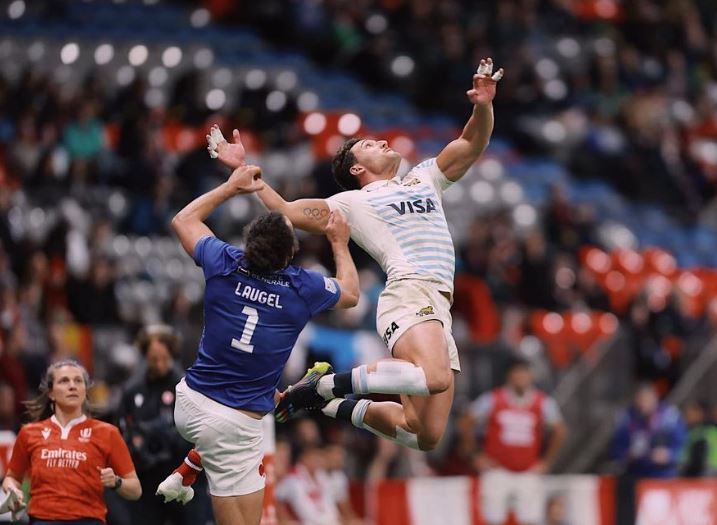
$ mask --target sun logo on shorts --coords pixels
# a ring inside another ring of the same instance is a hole
[[[434,310],[433,306],[426,306],[428,307],[421,308],[416,314],[416,316],[421,317],[428,315],[434,315]]]

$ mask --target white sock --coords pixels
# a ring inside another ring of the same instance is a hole
[[[334,379],[334,374],[329,374],[321,377],[317,385],[317,393],[327,400],[330,400],[335,398],[333,391],[335,386]]]
[[[409,432],[398,426],[395,429],[396,436],[392,437],[370,426],[364,422],[365,415],[372,401],[365,399],[357,400],[347,400],[340,398],[334,398],[322,410],[323,414],[330,417],[351,422],[355,427],[367,430],[375,435],[401,445],[418,450],[421,450],[418,443],[417,435]]]
[[[393,437],[385,434],[380,431],[375,429],[364,423],[362,427],[375,435],[401,445],[417,450],[421,450],[418,443],[417,435],[409,432],[397,426],[395,429],[396,437]]]
[[[321,409],[322,413],[327,416],[336,419],[339,406],[340,406],[344,399],[339,398],[335,398],[330,400],[326,406]]]

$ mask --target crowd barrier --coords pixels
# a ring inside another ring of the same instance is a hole
[[[479,478],[469,477],[427,477],[401,480],[386,480],[366,487],[362,509],[369,520],[377,525],[483,525],[480,506],[481,483]],[[546,502],[558,501],[564,511],[565,522],[583,525],[615,525],[615,482],[614,478],[588,475],[544,476]],[[505,525],[516,525],[512,515]]]
[[[717,479],[684,480],[643,480],[637,484],[637,503],[638,515],[636,521],[637,525],[717,525]]]

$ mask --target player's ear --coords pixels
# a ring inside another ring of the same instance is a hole
[[[366,171],[364,167],[359,164],[354,164],[349,170],[350,174],[354,176],[360,176]]]

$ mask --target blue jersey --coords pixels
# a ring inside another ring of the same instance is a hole
[[[186,372],[186,381],[189,387],[226,406],[264,413],[274,409],[274,394],[286,362],[299,335],[311,317],[334,306],[339,299],[340,291],[335,280],[325,277],[318,273],[291,266],[271,275],[257,275],[248,271],[242,250],[213,237],[200,238],[195,247],[194,258],[196,263],[203,268],[206,284],[204,303],[204,326],[196,361]]]

